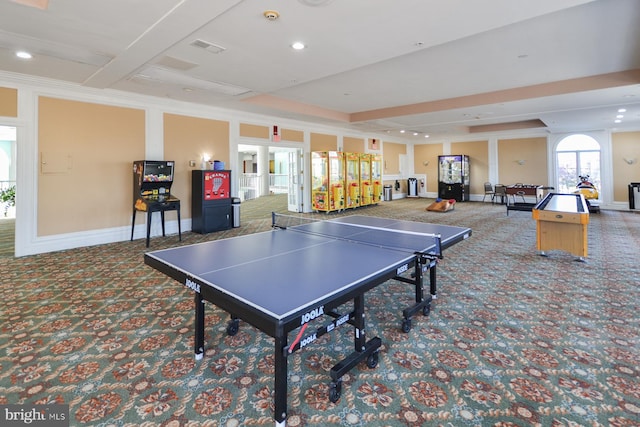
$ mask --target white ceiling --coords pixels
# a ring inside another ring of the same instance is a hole
[[[557,132],[603,129],[640,129],[640,0],[634,0],[285,0],[17,0],[0,2],[0,71],[62,80],[87,87],[131,92],[291,119],[296,119],[371,132],[396,133],[402,129],[438,138],[490,130],[479,126],[500,124],[504,128],[525,127]],[[15,57],[16,49],[28,50],[35,56],[29,61]],[[289,46],[298,39],[308,46],[302,51],[295,51]],[[627,108],[621,123],[613,124],[618,108]],[[268,21],[263,12],[277,10],[280,18]],[[194,46],[196,41],[212,44],[210,49]]]

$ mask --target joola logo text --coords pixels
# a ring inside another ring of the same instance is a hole
[[[198,293],[200,293],[200,285],[187,278],[185,282],[185,286],[190,289]]]
[[[322,315],[324,315],[324,306],[319,306],[321,307],[316,308],[305,314],[301,317],[301,325],[303,325],[311,320],[312,320]]]
[[[300,344],[300,348],[302,348],[306,346],[317,339],[317,334],[315,333],[301,340]]]
[[[398,268],[396,274],[399,275],[407,271],[408,269],[408,264],[406,264]]]

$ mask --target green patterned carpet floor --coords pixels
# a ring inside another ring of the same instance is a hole
[[[303,216],[322,218],[353,213],[472,227],[473,237],[447,250],[438,267],[438,296],[428,317],[415,315],[410,333],[400,331],[401,311],[413,299],[410,286],[391,280],[367,294],[367,335],[380,337],[383,343],[377,368],[371,370],[363,362],[343,378],[342,396],[335,405],[328,400],[329,369],[353,347],[351,328],[343,326],[289,357],[287,426],[640,426],[640,266],[640,214],[607,210],[590,216],[588,261],[582,264],[566,253],[551,250],[548,257],[537,256],[535,224],[529,212],[506,213],[504,206],[471,202],[457,204],[455,210],[445,213],[425,212],[430,200],[402,199],[339,214],[308,214]],[[271,394],[273,387],[273,340],[241,321],[239,334],[226,336],[227,314],[209,304],[206,308],[206,354],[199,362],[193,356],[193,295],[184,287],[143,264],[144,239],[19,258],[1,256],[0,404],[64,403],[70,406],[71,426],[261,426],[274,424]],[[152,237],[150,250],[268,230],[270,221],[247,203],[241,228],[205,235],[184,232],[181,244],[175,236]],[[347,269],[346,265],[329,265],[325,268]]]

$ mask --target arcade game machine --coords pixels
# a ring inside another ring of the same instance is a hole
[[[156,161],[143,160],[133,162],[133,211],[131,235],[133,241],[136,213],[137,211],[146,212],[147,216],[146,246],[149,247],[152,213],[160,211],[162,227],[162,235],[165,236],[165,212],[173,210],[177,211],[179,238],[181,242],[180,205],[180,200],[170,193],[174,175],[174,161]]]
[[[373,202],[373,188],[371,178],[371,156],[368,154],[360,154],[360,188],[361,192],[360,205],[362,206],[371,205]]]
[[[469,156],[465,155],[445,155],[443,156],[438,156],[438,197],[442,199],[453,199],[458,202],[463,201],[469,201],[470,193]]]
[[[382,169],[382,156],[377,154],[371,154],[371,177],[373,188],[373,203],[376,204],[383,200],[383,192]]]
[[[345,208],[355,208],[361,205],[360,196],[360,169],[359,154],[355,153],[345,153],[345,166],[346,178],[345,182],[346,192],[346,199]]]
[[[585,199],[590,213],[600,213],[600,208],[598,203],[599,193],[596,187],[593,183],[589,181],[589,175],[579,175],[580,182],[576,185],[576,189],[573,194],[581,194]]]
[[[326,152],[311,152],[312,206],[314,211],[328,212],[343,210],[345,206],[344,199],[344,154],[340,152],[332,151]]]
[[[202,234],[229,229],[232,227],[232,200],[230,192],[231,176],[231,170],[192,170],[192,231]]]

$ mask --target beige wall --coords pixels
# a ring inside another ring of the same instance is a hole
[[[383,151],[383,175],[396,175],[400,173],[400,155],[408,153],[407,152],[406,144],[382,141]],[[400,184],[400,189],[396,190],[394,186],[393,192],[406,193],[408,189],[407,180],[403,180],[399,180]],[[385,185],[393,185],[396,180],[387,180],[383,181]]]
[[[488,141],[471,141],[467,142],[455,142],[451,144],[451,155],[469,155],[470,171],[470,194],[480,194],[484,193],[484,188],[483,184],[488,180]]]
[[[262,126],[242,123],[239,126],[239,133],[241,137],[249,137],[266,139],[270,139],[270,131],[268,126]]]
[[[426,191],[436,193],[438,192],[438,156],[443,154],[443,144],[423,144],[423,145],[414,145],[414,170],[416,174],[426,174],[427,178],[427,186]],[[428,161],[428,165],[423,164]]]
[[[37,193],[35,197],[37,237],[102,229],[131,225],[131,162],[145,158],[146,136],[145,110],[45,97],[39,97],[34,115],[38,151]],[[229,162],[229,122],[167,114],[164,118],[164,159],[175,160],[177,166],[174,193],[184,201],[183,218],[190,217],[190,173],[189,160],[195,160],[198,167],[202,152],[209,151],[214,159]],[[518,182],[546,184],[548,174],[546,137],[497,140],[499,182],[506,184]],[[640,182],[640,131],[612,133],[612,156],[613,201],[627,205],[629,182]],[[451,142],[451,154],[468,154],[471,158],[471,193],[482,194],[482,184],[488,177],[488,141]],[[437,167],[435,159],[443,152],[443,144],[426,144],[414,146],[414,171],[427,174],[427,192],[437,193]],[[404,143],[383,142],[385,175],[396,175],[399,170],[399,155],[408,152]],[[17,89],[0,88],[0,117],[17,117]],[[311,151],[337,150],[337,135],[310,133]],[[350,151],[366,151],[367,138],[347,138],[343,141]],[[307,133],[303,131],[282,129],[283,140],[304,142]],[[241,132],[268,138],[268,126],[247,125]],[[636,159],[636,163],[628,165],[623,158]],[[402,192],[406,191],[406,183],[401,181]],[[524,166],[514,160],[525,160]],[[429,165],[424,165],[425,158],[429,160]]]
[[[332,135],[316,133],[311,133],[310,138],[310,151],[337,151],[337,135]]]
[[[626,132],[616,133],[612,135],[612,161],[613,169],[614,191],[613,197],[614,201],[623,202],[628,203],[628,185],[632,182],[640,182],[640,131],[634,132]],[[635,159],[635,163],[630,165],[624,159],[632,160]]]
[[[201,168],[201,160],[204,153],[208,154],[212,160],[217,160],[225,162],[225,168],[229,170],[229,122],[169,114],[164,114],[164,160],[175,160],[174,181],[171,192],[181,200],[181,215],[182,219],[191,217],[191,182],[192,170]],[[189,161],[195,161],[195,167],[189,167]]]
[[[0,117],[17,117],[17,96],[18,92],[16,89],[0,87]]]
[[[543,185],[548,187],[547,142],[545,137],[539,137],[537,138],[532,138],[510,139],[498,140],[498,162],[499,166],[498,173],[499,179],[501,184],[509,185],[517,183]],[[522,165],[518,163],[519,159],[525,162]]]
[[[239,128],[239,135],[242,137],[249,137],[269,140],[271,139],[270,126],[256,125],[245,123],[240,123]],[[304,142],[304,131],[279,128],[281,139],[283,141]]]
[[[383,174],[388,174],[395,175],[400,173],[400,155],[407,153],[406,145],[399,143],[388,142],[384,141],[383,144]]]
[[[143,158],[145,150],[145,112],[141,110],[50,98],[41,96],[38,101],[38,130],[39,164],[37,206],[37,236],[43,236],[129,225],[131,220],[133,184],[132,162]]]
[[[281,129],[282,134],[281,135],[282,140],[286,141],[299,142],[304,142],[304,133],[303,131],[287,129]]]
[[[365,153],[365,141],[363,138],[343,137],[343,152],[352,153]]]

